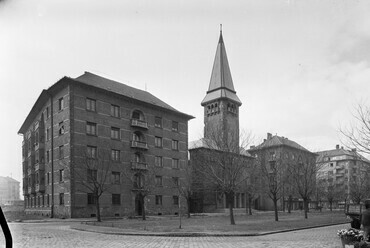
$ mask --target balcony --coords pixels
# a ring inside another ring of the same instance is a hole
[[[28,171],[27,169],[28,175],[34,174],[35,170],[34,167],[28,167]]]
[[[36,184],[36,192],[40,192],[41,193],[45,192],[45,185],[43,184]]]
[[[146,129],[148,129],[148,125],[146,121],[141,120],[137,119],[131,119],[131,126],[134,127],[138,127]]]
[[[131,169],[136,170],[147,170],[147,163],[141,162],[131,162]]]
[[[146,142],[144,141],[138,141],[134,140],[132,141],[131,142],[131,147],[134,148],[144,149],[147,150],[148,148],[148,146]]]
[[[35,186],[33,185],[31,186],[29,186],[28,189],[28,194],[35,194],[36,193],[35,190]]]
[[[35,164],[35,171],[41,170],[45,170],[45,163],[43,162],[39,162]]]

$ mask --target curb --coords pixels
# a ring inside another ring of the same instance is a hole
[[[92,232],[111,235],[139,236],[150,236],[173,237],[249,237],[262,236],[281,233],[310,229],[323,227],[339,225],[347,224],[350,222],[341,222],[333,224],[325,224],[321,225],[304,227],[288,229],[273,231],[266,232],[248,233],[218,233],[196,232],[169,233],[158,232],[144,233],[145,232],[126,231],[122,229],[111,227],[98,226],[94,226],[94,228],[85,228],[90,225],[85,224],[81,224],[74,226],[72,226],[69,228],[80,231]],[[110,229],[118,229],[113,231]],[[123,231],[117,231],[121,229]],[[103,229],[107,228],[107,230]]]

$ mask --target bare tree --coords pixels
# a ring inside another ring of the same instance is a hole
[[[252,204],[255,199],[262,193],[261,180],[261,172],[259,164],[254,160],[253,162],[249,163],[248,162],[247,173],[247,178],[245,181],[245,190],[247,195],[247,199],[248,203],[246,207],[246,213],[250,215],[252,215]]]
[[[307,159],[304,162],[301,157],[298,158],[298,164],[288,167],[288,172],[294,186],[300,196],[303,200],[304,208],[304,216],[307,220],[308,216],[308,204],[311,196],[315,193],[316,185],[316,176],[321,166],[320,164],[316,164],[313,159]]]
[[[87,147],[87,149],[83,156],[79,158],[80,163],[76,163],[74,170],[75,180],[78,185],[78,191],[84,192],[88,194],[88,201],[95,204],[97,221],[101,222],[100,203],[100,198],[104,192],[107,192],[112,186],[111,179],[112,173],[111,169],[112,165],[112,161],[111,157],[110,150],[106,149],[99,149],[98,151],[96,147]]]
[[[286,172],[286,168],[280,157],[277,157],[277,154],[271,155],[274,156],[269,158],[270,154],[266,154],[265,151],[257,152],[257,160],[260,165],[262,177],[265,183],[264,190],[265,192],[273,202],[274,205],[275,221],[279,221],[278,214],[278,201],[282,196],[284,185],[285,180],[287,176]]]
[[[370,170],[369,166],[367,166],[359,160],[357,161],[358,163],[357,168],[352,168],[352,173],[350,177],[349,183],[350,191],[349,190],[350,197],[354,203],[358,204],[362,203],[360,202],[370,196],[370,182],[369,178],[370,174]],[[357,169],[357,173],[353,173],[353,169]]]
[[[208,138],[203,139],[204,146],[207,148],[205,152],[200,154],[198,158],[199,160],[199,165],[196,169],[196,173],[200,173],[208,183],[208,185],[212,185],[214,189],[225,196],[229,208],[230,220],[231,225],[235,225],[233,210],[234,204],[234,197],[237,192],[242,189],[244,183],[248,176],[247,173],[247,167],[253,158],[246,152],[246,148],[249,142],[249,136],[240,139],[241,143],[239,147],[239,137],[233,137],[231,133],[229,133],[227,141],[223,139],[222,130],[215,129],[208,133]]]
[[[359,103],[356,108],[354,114],[353,113],[354,121],[347,127],[340,127],[339,130],[343,138],[342,143],[349,148],[356,148],[357,151],[365,153],[370,154],[370,107],[366,106],[362,103]]]
[[[187,203],[187,217],[190,218],[190,210],[191,206],[192,194],[193,190],[194,190],[192,182],[193,181],[192,176],[191,164],[186,164],[184,169],[183,172],[182,177],[173,177],[172,180],[172,188],[174,188],[178,190],[179,197],[179,201],[181,200],[180,198],[181,196],[185,198]]]

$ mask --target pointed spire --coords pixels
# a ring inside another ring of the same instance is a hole
[[[228,98],[233,101],[240,106],[242,104],[240,100],[237,96],[234,88],[228,61],[225,47],[222,34],[222,23],[220,26],[220,35],[219,39],[212,71],[211,78],[209,86],[206,97],[203,100],[201,104],[203,106],[207,103],[216,99],[221,98]]]

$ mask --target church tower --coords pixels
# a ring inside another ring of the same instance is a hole
[[[206,95],[201,104],[204,108],[204,138],[213,139],[215,136],[215,131],[217,137],[227,142],[228,146],[232,145],[234,149],[239,147],[239,108],[242,104],[236,93],[234,88],[226,52],[222,34],[222,30],[221,30],[213,66],[209,87]]]

